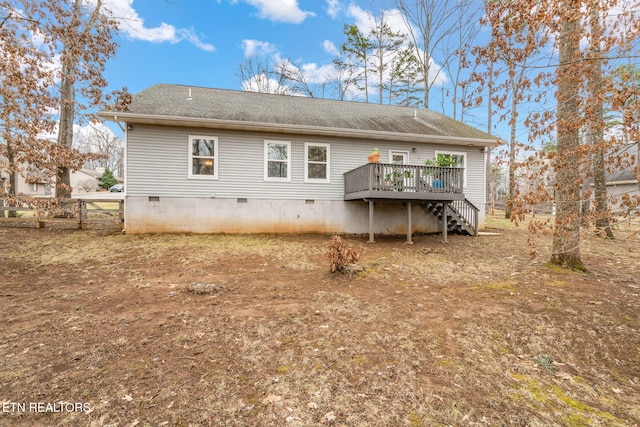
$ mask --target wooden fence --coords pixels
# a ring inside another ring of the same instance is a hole
[[[44,228],[46,223],[62,225],[75,225],[79,229],[87,229],[90,225],[98,228],[113,224],[121,229],[124,229],[124,200],[102,199],[64,199],[60,201],[60,205],[53,210],[42,208],[31,208],[23,206],[5,206],[4,200],[0,199],[0,223],[35,224],[35,228]]]

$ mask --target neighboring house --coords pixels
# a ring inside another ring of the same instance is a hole
[[[16,194],[22,194],[27,196],[40,197],[53,197],[55,194],[55,177],[48,178],[41,174],[30,175],[33,176],[41,176],[34,182],[28,182],[24,174],[18,174],[16,178]],[[85,193],[94,192],[100,188],[100,179],[104,172],[104,168],[97,168],[94,170],[84,168],[70,173],[70,180],[74,195]],[[9,176],[7,172],[0,175],[0,182],[8,189]],[[115,177],[119,182],[123,182],[122,178]]]
[[[209,233],[275,233],[320,232],[400,234],[410,232],[446,231],[438,217],[446,205],[451,218],[454,206],[458,217],[466,216],[474,230],[483,228],[486,180],[486,147],[497,142],[493,136],[432,111],[413,108],[163,84],[159,84],[135,94],[127,112],[100,111],[102,118],[125,123],[125,179],[127,183],[125,225],[127,233],[182,232]],[[424,166],[425,159],[446,156],[460,169]],[[367,163],[367,157],[376,147],[381,153],[380,163]]]
[[[73,194],[96,192],[100,187],[100,179],[104,172],[104,168],[96,168],[96,170],[84,169],[85,168],[70,173],[70,182]]]
[[[101,179],[106,169],[102,167],[96,167],[95,170],[83,168],[77,171],[72,171],[70,175],[70,182],[73,190],[73,194],[77,196],[79,194],[95,192],[100,190]],[[119,183],[123,183],[123,179],[119,177],[115,176],[114,177]]]
[[[16,179],[16,194],[21,194],[36,197],[51,197],[55,191],[55,179],[51,179],[46,177],[42,174],[31,175],[31,178],[28,183],[25,174],[17,174]],[[6,192],[9,188],[9,173],[3,172],[0,177],[0,179]]]
[[[610,201],[609,208],[614,212],[623,213],[627,213],[632,217],[640,215],[640,207],[637,206],[633,207],[623,205],[623,200],[628,196],[631,200],[640,198],[640,186],[638,178],[640,174],[638,169],[640,154],[639,144],[635,143],[628,143],[617,150],[614,156],[623,158],[622,165],[617,168],[615,164],[608,167],[614,170],[609,170],[606,175],[606,183],[607,195]],[[592,191],[591,200],[593,202],[594,196]]]

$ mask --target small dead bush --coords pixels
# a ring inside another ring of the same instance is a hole
[[[346,243],[342,238],[335,234],[331,239],[328,251],[328,257],[330,262],[331,272],[341,271],[346,265],[353,264],[357,262],[361,254],[355,249]]]

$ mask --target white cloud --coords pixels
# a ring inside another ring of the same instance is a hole
[[[319,67],[316,63],[308,63],[302,65],[301,70],[304,75],[309,83],[324,83],[331,79],[335,74],[335,67],[332,63],[323,65]]]
[[[274,55],[279,56],[276,46],[268,42],[251,39],[246,39],[242,41],[244,56],[248,58],[250,57]]]
[[[327,13],[331,18],[335,19],[339,16],[338,15],[342,8],[341,4],[340,4],[339,0],[326,0],[327,6]]]
[[[366,35],[370,33],[376,22],[376,18],[370,11],[366,11],[356,5],[351,4],[347,11],[347,15],[353,18],[356,24],[362,33]],[[401,12],[397,9],[391,9],[382,11],[386,23],[392,31],[406,34],[410,33],[408,28],[402,17]]]
[[[351,4],[348,8],[347,15],[353,18],[360,31],[366,34],[370,31],[372,24],[372,14],[369,12],[364,10],[357,5]]]
[[[329,40],[325,40],[323,43],[323,48],[325,52],[331,55],[338,55],[339,51],[333,42]]]
[[[308,16],[315,16],[314,12],[304,11],[299,7],[297,0],[243,0],[247,3],[257,8],[259,17],[276,22],[292,23],[297,24],[302,23]]]
[[[277,80],[270,78],[266,75],[262,73],[242,82],[242,87],[243,91],[252,92],[266,93],[279,94],[290,94],[290,90],[288,87],[281,85]]]
[[[146,27],[143,17],[142,19],[133,7],[133,0],[105,0],[104,4],[106,8],[110,10],[114,18],[118,20],[121,32],[131,39],[159,43],[167,42],[173,44],[175,44],[185,40],[193,44],[200,49],[210,52],[214,51],[215,47],[211,44],[201,41],[193,29],[177,28],[175,26],[162,22],[158,27]]]

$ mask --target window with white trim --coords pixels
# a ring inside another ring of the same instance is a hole
[[[467,166],[466,164],[467,160],[467,156],[465,152],[449,151],[435,151],[435,155],[437,159],[444,157],[448,159],[451,167],[464,168],[463,175],[463,185],[466,189],[467,183]]]
[[[264,155],[265,163],[265,180],[270,181],[291,181],[291,167],[290,163],[291,147],[291,142],[287,141],[270,141],[266,140],[264,145],[265,149]]]
[[[208,136],[189,135],[189,178],[218,179],[218,137]]]
[[[305,182],[321,182],[326,183],[330,182],[330,148],[329,144],[315,143],[305,143]]]

